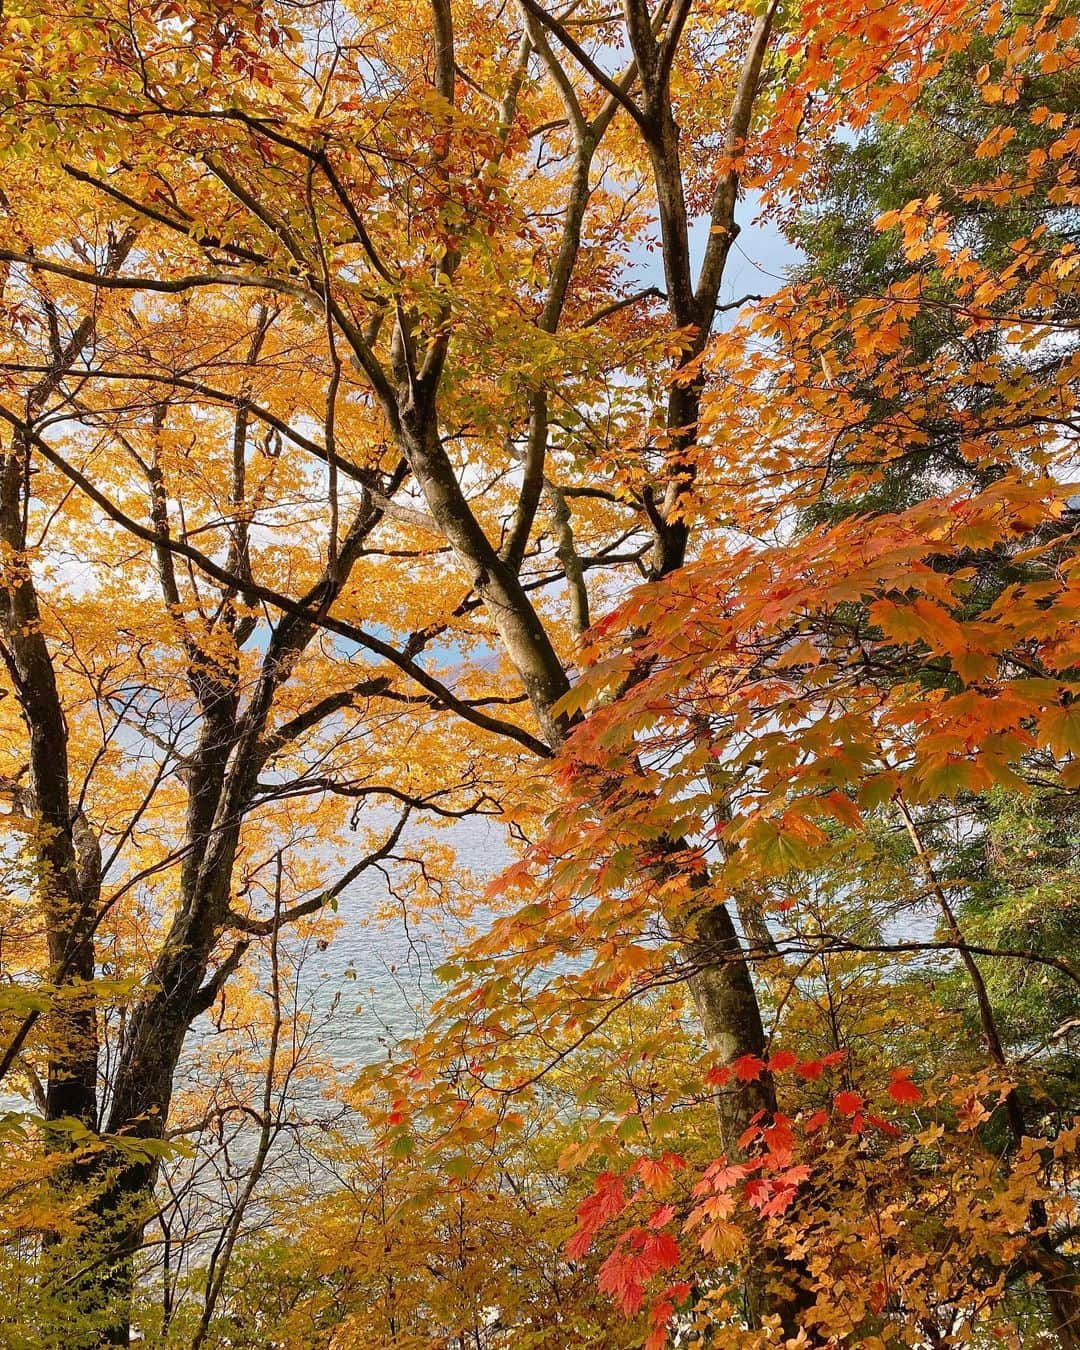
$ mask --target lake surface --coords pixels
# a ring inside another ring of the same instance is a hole
[[[338,928],[325,951],[306,952],[299,983],[317,1013],[327,1014],[336,998],[338,1005],[326,1034],[336,1063],[359,1067],[386,1057],[395,1042],[417,1031],[427,1004],[440,988],[431,973],[466,934],[466,924],[437,911],[400,905],[378,870],[372,869],[362,875],[338,900]],[[475,874],[479,901],[488,882],[513,859],[501,825],[492,818],[478,817],[456,823],[437,834],[439,844],[452,843],[462,864]],[[404,837],[401,848],[406,851],[410,840],[419,845],[430,833],[421,827]]]
[[[287,967],[295,962],[298,970],[294,1002],[309,1015],[317,1045],[345,1079],[365,1065],[386,1058],[396,1043],[418,1031],[426,1007],[440,987],[431,974],[465,932],[465,924],[435,910],[399,904],[378,868],[364,872],[339,898],[335,932],[328,942],[313,937],[300,941],[286,929],[281,936]],[[461,864],[475,874],[478,901],[489,880],[512,860],[502,826],[492,818],[478,817],[451,824],[434,835],[439,844],[453,846]],[[223,1040],[209,1015],[194,1023],[178,1068],[177,1083],[210,1088],[213,1052]],[[33,1111],[30,1100],[0,1087],[0,1113]],[[415,853],[433,832],[422,824],[404,833],[398,849]],[[396,818],[392,812],[369,811],[364,822],[376,830],[392,828]],[[268,962],[251,950],[246,960],[261,959],[260,985],[268,987]],[[357,853],[371,847],[357,842]]]

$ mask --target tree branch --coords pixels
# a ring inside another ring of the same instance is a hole
[[[618,83],[603,72],[559,21],[548,13],[534,0],[518,0],[522,7],[552,33],[590,76],[644,129],[648,124],[643,113]]]
[[[334,885],[307,900],[280,912],[273,919],[255,920],[229,910],[227,918],[230,926],[252,936],[268,936],[275,930],[275,924],[286,924],[318,912],[335,900],[363,871],[388,858],[397,844],[411,813],[411,806],[407,806],[386,839],[377,849],[366,855],[344,873]],[[236,944],[245,948],[249,942]]]
[[[246,587],[252,595],[281,611],[346,638],[396,666],[438,699],[442,705],[478,727],[516,742],[541,757],[548,758],[552,752],[549,746],[521,728],[490,716],[471,706],[393,646],[357,627],[297,601],[255,581],[245,582],[184,541],[165,538],[131,518],[77,469],[56,452],[35,430],[0,404],[0,417],[27,435],[42,455],[124,529],[151,545],[162,545],[193,562],[210,577],[230,587]]]

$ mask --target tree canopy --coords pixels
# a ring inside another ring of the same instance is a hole
[[[228,0],[6,2],[0,8],[0,769],[5,824],[0,897],[0,1138],[10,1159],[0,1190],[0,1330],[11,1346],[449,1347],[1079,1345],[1080,587],[1077,384],[1080,379],[1080,15],[1075,4],[921,0],[856,7],[833,0],[508,0]],[[320,970],[323,952],[376,954],[401,929],[417,975],[413,1027],[355,1065],[334,1050],[366,1014]],[[791,268],[744,296],[732,288],[741,226],[758,213],[791,242]],[[384,896],[382,919],[357,920],[356,894]]]

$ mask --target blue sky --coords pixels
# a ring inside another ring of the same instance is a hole
[[[741,229],[728,260],[720,297],[721,305],[747,294],[770,294],[786,281],[786,269],[799,261],[800,256],[771,220],[759,220],[759,199],[757,193],[747,193],[739,203],[737,217]],[[641,285],[664,286],[662,261],[659,252],[646,253],[642,251],[635,260]],[[696,275],[708,235],[708,220],[702,216],[691,225],[691,250]],[[723,315],[719,326],[725,326]]]

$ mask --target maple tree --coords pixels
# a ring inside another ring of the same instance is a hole
[[[663,1342],[677,1325],[714,1338],[925,1344],[1020,1324],[1019,1289],[1063,1345],[1078,1343],[1072,1193],[1075,1093],[1054,1068],[1076,1009],[1068,898],[1077,754],[1073,496],[1077,20],[1067,3],[1026,14],[954,0],[884,5],[571,5],[170,4],[4,7],[1,23],[3,198],[3,747],[14,870],[6,898],[2,1067],[36,1099],[18,1150],[33,1204],[11,1206],[9,1247],[35,1272],[46,1342],[127,1344],[132,1313],[159,1338],[273,1337],[257,1301],[281,1297],[297,1343],[526,1343]],[[366,1075],[354,1107],[365,1133],[342,1148],[353,1186],[280,1222],[316,1236],[314,1268],[272,1242],[234,1291],[246,1218],[273,1151],[298,1050],[283,1063],[282,949],[332,929],[335,900],[364,872],[388,866],[408,903],[467,912],[472,885],[445,849],[412,843],[417,822],[497,813],[522,848],[493,894],[486,930],[435,973],[447,986],[427,1034]],[[148,1310],[134,1273],[150,1219],[197,1260],[197,1165],[177,1198],[174,1143],[245,1111],[258,1127],[247,1179],[228,1188],[196,1303],[184,1306],[166,1254],[161,1312]],[[803,274],[721,334],[724,278],[748,184],[811,250]],[[184,1049],[212,1009],[227,1046],[209,1105],[183,1086]],[[861,233],[840,243],[811,214],[844,197],[868,157],[882,187],[857,182]],[[1028,810],[1037,836],[1026,859],[1004,863],[1002,833]],[[1036,1045],[1001,1007],[1020,986],[1039,1011]],[[266,1063],[230,1069],[245,1027],[262,1027]],[[946,116],[959,148],[945,169],[930,131]],[[896,919],[931,907],[936,930],[896,936]],[[664,288],[633,281],[646,250],[658,253]],[[942,963],[930,997],[914,960]],[[319,1301],[330,1270],[341,1302]]]

